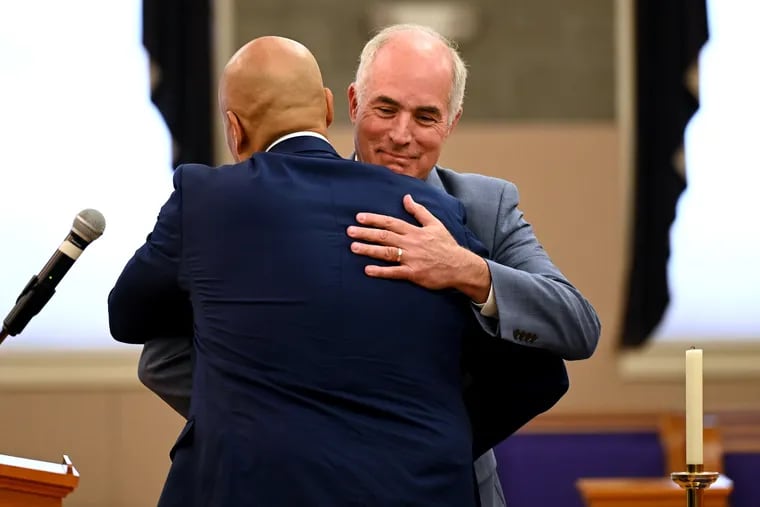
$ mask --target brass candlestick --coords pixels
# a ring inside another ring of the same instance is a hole
[[[703,507],[703,491],[718,479],[720,473],[714,472],[704,472],[704,465],[700,464],[696,465],[692,464],[687,464],[687,472],[677,472],[671,473],[671,479],[686,490],[686,503],[687,507]]]

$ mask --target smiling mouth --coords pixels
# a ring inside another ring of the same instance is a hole
[[[405,162],[413,160],[417,158],[417,157],[410,156],[406,155],[403,155],[381,151],[380,153],[384,156],[392,159],[398,161]]]

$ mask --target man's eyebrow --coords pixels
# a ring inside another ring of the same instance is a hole
[[[415,109],[415,111],[421,113],[427,113],[438,117],[442,116],[442,114],[439,108],[434,106],[421,106]]]
[[[442,112],[438,107],[434,106],[422,106],[415,108],[415,113],[425,113],[440,117],[442,116]],[[397,101],[387,96],[382,95],[375,98],[374,102],[378,102],[399,108],[401,108],[401,104]]]
[[[400,107],[401,105],[399,102],[387,96],[381,95],[376,98],[374,102],[378,102],[397,107]]]

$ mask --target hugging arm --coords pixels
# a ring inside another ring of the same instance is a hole
[[[192,309],[187,293],[179,284],[181,250],[182,166],[175,171],[174,180],[175,190],[161,210],[156,224],[146,241],[136,252],[126,265],[109,296],[108,303],[110,332],[116,340],[128,343],[144,343],[138,366],[138,376],[142,383],[182,415],[186,417],[189,409],[192,378],[192,347],[193,325]]]
[[[176,337],[187,336],[188,329],[192,330],[192,321],[187,319],[191,312],[187,293],[179,285],[179,274],[181,239],[181,168],[177,168],[174,178],[175,190],[160,211],[156,225],[143,244],[128,262],[116,282],[108,297],[109,329],[115,340],[127,343],[143,343],[155,337]]]
[[[490,259],[486,260],[491,274],[492,284],[498,310],[498,319],[479,318],[484,328],[504,339],[523,345],[548,350],[566,359],[584,359],[591,356],[597,345],[601,329],[599,320],[593,307],[573,285],[568,281],[551,261],[518,207],[518,195],[516,187],[510,183],[504,182],[495,223],[494,240]]]
[[[358,215],[359,226],[349,227],[348,233],[354,240],[352,252],[377,259],[393,260],[399,247],[405,252],[399,265],[385,266],[368,265],[366,269],[367,275],[385,278],[405,279],[429,289],[454,288],[464,293],[476,303],[486,302],[490,287],[496,312],[493,318],[476,313],[484,332],[521,345],[548,350],[566,359],[582,359],[590,357],[597,345],[600,332],[599,320],[592,306],[552,263],[518,207],[518,192],[514,185],[505,181],[488,178],[476,180],[451,195],[463,194],[469,225],[476,237],[489,247],[490,255],[476,249],[472,251],[458,244],[442,224],[422,205],[405,198],[404,206],[420,223],[420,227],[392,217],[366,213]]]

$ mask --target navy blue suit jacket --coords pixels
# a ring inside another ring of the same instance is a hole
[[[462,203],[423,182],[391,173],[388,169],[342,160],[329,144],[320,139],[302,136],[286,140],[242,163],[215,168],[185,164],[175,172],[175,191],[162,209],[152,234],[128,263],[108,298],[111,334],[119,341],[138,344],[153,338],[194,336],[196,353],[190,418],[172,453],[173,463],[159,505],[270,506],[296,505],[329,506],[474,505],[471,427],[462,396],[461,371],[462,338],[473,317],[469,302],[455,290],[431,291],[404,281],[371,279],[362,272],[367,259],[350,253],[346,227],[354,223],[356,211],[372,211],[414,221],[402,208],[402,195],[409,193],[442,221],[457,241],[483,255],[485,251],[465,227]]]

